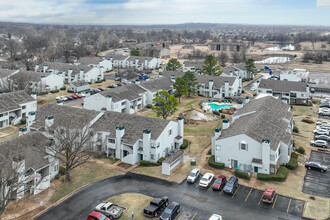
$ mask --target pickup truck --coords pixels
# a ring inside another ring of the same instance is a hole
[[[154,198],[150,203],[144,210],[144,215],[148,217],[156,217],[160,216],[160,215],[167,206],[169,202],[168,199],[169,198],[165,196],[161,198]]]
[[[103,202],[101,203],[95,207],[95,211],[97,211],[103,214],[109,218],[112,219],[116,219],[120,217],[123,213],[125,209],[125,208],[109,202]]]

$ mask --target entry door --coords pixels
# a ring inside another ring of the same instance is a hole
[[[254,172],[257,173],[258,173],[258,167],[254,167]]]
[[[143,160],[143,154],[139,154],[139,160]]]
[[[231,163],[232,168],[235,168],[236,169],[238,165],[238,161],[237,160],[233,160],[232,158]]]

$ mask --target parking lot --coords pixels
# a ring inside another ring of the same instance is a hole
[[[303,192],[309,194],[325,197],[330,198],[330,171],[322,173],[318,171],[312,170],[307,170],[306,175],[304,179]],[[328,167],[330,166],[330,155],[329,153],[316,151],[312,150],[310,158],[310,161],[322,163],[320,164],[325,165]]]
[[[202,191],[207,195],[212,194],[216,194],[219,198],[219,202],[233,202],[239,206],[245,206],[252,209],[267,210],[274,210],[281,212],[285,214],[289,214],[294,216],[301,217],[303,212],[305,202],[300,200],[277,194],[272,204],[265,203],[262,201],[263,191],[245,186],[241,185],[237,188],[233,195],[226,194],[222,191],[216,191],[212,190],[212,185],[215,180],[215,178],[212,182],[209,187],[205,189],[198,186],[200,177],[196,182],[192,184],[185,182],[182,184],[186,184],[189,189]],[[180,220],[189,219],[203,219],[204,212],[192,211],[185,209],[179,214],[181,215],[176,219]]]

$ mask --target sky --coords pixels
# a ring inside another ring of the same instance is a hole
[[[101,24],[105,25],[110,24],[175,24],[195,22],[212,23],[232,23],[249,24],[316,25],[330,26],[330,0],[23,0],[0,0],[0,21],[35,23],[60,24]]]

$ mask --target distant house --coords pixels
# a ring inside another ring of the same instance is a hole
[[[240,63],[238,64],[237,64],[221,68],[222,73],[221,76],[234,77],[241,77],[243,79],[249,79],[255,77],[252,75],[248,74],[247,70],[245,66],[245,63]]]
[[[309,71],[308,71],[304,69],[295,69],[291,70],[283,71],[280,73],[280,80],[295,82],[308,82],[309,80]]]
[[[83,105],[85,109],[100,111],[105,108],[108,111],[112,111],[124,113],[132,114],[146,106],[147,96],[147,91],[139,86],[138,84],[129,84],[124,86],[113,88],[109,90],[106,90],[88,97],[84,98],[84,105]]]
[[[124,63],[123,68],[133,68],[137,70],[149,70],[153,69],[161,67],[160,66],[161,62],[159,58],[151,57],[134,56],[130,56]]]
[[[0,110],[0,128],[9,126],[10,124],[15,125],[21,123],[21,119],[27,117],[30,113],[34,114],[37,109],[37,106],[36,95],[32,95],[36,97],[34,98],[23,91],[18,91],[16,92],[12,92],[8,93],[0,94],[0,101],[1,105]]]
[[[289,104],[297,104],[301,103],[305,104],[307,103],[310,96],[309,86],[304,82],[294,82],[278,80],[262,79],[257,81],[258,85],[257,94],[263,93],[266,94],[270,94],[274,96],[276,96],[280,98],[285,102]]]
[[[290,111],[290,106],[282,102],[279,98],[270,96],[266,96],[250,100],[247,96],[246,103],[240,104],[239,108],[232,118],[232,124],[226,119],[223,120],[222,128],[217,128],[212,139],[212,153],[215,157],[215,161],[219,163],[224,163],[226,167],[235,168],[246,172],[263,173],[267,174],[272,173],[276,173],[279,166],[288,163],[290,159],[293,147],[292,145],[293,141],[291,132],[293,127],[293,117]]]
[[[86,90],[88,90],[90,87],[90,85],[83,80],[78,80],[80,81],[75,81],[70,83],[70,90],[74,91],[75,93],[80,92]]]
[[[106,59],[105,57],[100,58],[98,57],[83,57],[81,58],[74,63],[77,65],[85,65],[94,67],[106,72],[107,71],[111,71],[113,67],[112,62],[110,59]]]
[[[194,61],[184,61],[182,66],[183,70],[183,72],[185,72],[189,71],[195,73],[201,73],[202,67],[204,65],[204,61],[198,60]]]
[[[126,61],[129,57],[130,56],[118,55],[110,55],[105,57],[110,60],[115,68],[126,68],[126,64],[125,66]]]
[[[10,86],[9,77],[10,77],[19,72],[19,70],[12,70],[4,69],[0,69],[0,91],[3,91],[10,90]]]
[[[52,73],[58,75],[62,77],[64,83],[70,83],[74,81],[83,80],[87,82],[93,82],[98,81],[104,79],[104,75],[103,68],[98,68],[86,65],[77,65],[64,63],[52,62],[46,62],[41,65],[37,64],[35,67],[35,71],[38,72],[44,72]]]
[[[25,90],[29,92],[48,92],[54,90],[60,89],[64,85],[62,76],[57,75],[52,73],[46,72],[23,71],[22,71],[19,71],[19,72],[15,74],[10,77],[10,81],[12,85],[14,91],[21,90]]]
[[[45,116],[53,115],[53,121],[50,128],[59,126],[59,121],[70,118],[73,126],[77,129],[81,129],[88,125],[93,129],[93,136],[91,141],[86,145],[86,149],[91,149],[98,152],[104,152],[107,156],[111,156],[117,158],[126,163],[134,164],[141,160],[156,162],[160,158],[168,155],[171,151],[180,147],[183,142],[184,134],[184,124],[183,117],[179,117],[178,122],[155,118],[139,116],[132,114],[128,114],[109,111],[101,111],[101,112],[65,106],[53,105],[49,104],[43,106],[38,109],[35,121],[32,123],[31,130],[43,130],[45,126]]]
[[[149,57],[158,57],[162,59],[170,58],[170,49],[164,47],[150,46],[146,46],[141,49],[142,54]]]
[[[173,83],[170,78],[165,77],[161,77],[157,79],[150,79],[152,80],[142,82],[139,84],[138,85],[147,91],[147,95],[146,104],[152,104],[157,92],[164,90],[170,93],[171,94],[173,90]]]
[[[214,51],[232,51],[240,52],[247,49],[248,45],[247,45],[242,42],[236,42],[238,43],[230,42],[211,42],[213,43],[209,43],[208,46],[209,50]]]
[[[2,165],[0,172],[0,183],[2,179],[8,181],[11,176],[14,182],[11,183],[18,187],[18,188],[12,192],[17,199],[22,199],[27,192],[31,195],[36,195],[50,187],[50,181],[55,178],[59,171],[59,164],[58,160],[37,149],[36,146],[41,149],[49,146],[50,140],[44,136],[41,132],[32,132],[1,143],[0,144],[0,153],[6,161],[2,161],[1,165]],[[4,199],[3,195],[8,191],[9,187],[14,187],[7,184],[5,185],[0,184],[0,200]]]

